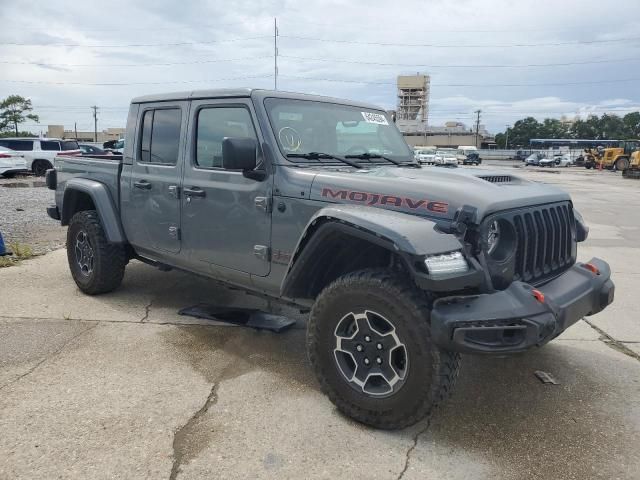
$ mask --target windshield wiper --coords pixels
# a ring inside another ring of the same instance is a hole
[[[307,153],[292,153],[286,154],[286,158],[302,158],[315,160],[324,159],[334,159],[342,162],[353,167],[359,169],[363,167],[356,162],[349,160],[346,158],[341,157],[321,152],[309,152]]]
[[[345,158],[349,159],[350,158],[367,159],[365,160],[374,159],[382,159],[387,161],[398,166],[409,166],[421,168],[419,164],[415,162],[401,162],[383,155],[367,153],[362,153],[364,154],[359,154],[345,155]]]

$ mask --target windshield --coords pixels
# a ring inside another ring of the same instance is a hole
[[[440,150],[436,152],[436,155],[445,156],[449,156],[453,155],[453,152],[449,151]]]
[[[368,154],[385,156],[401,162],[414,162],[413,154],[394,124],[386,113],[345,105],[305,100],[294,100],[279,98],[267,98],[265,104],[278,145],[283,155],[319,152],[337,156]],[[295,162],[296,158],[289,158]]]
[[[124,139],[120,139],[122,140],[119,140],[115,143],[113,148],[117,149],[121,149],[124,148]]]

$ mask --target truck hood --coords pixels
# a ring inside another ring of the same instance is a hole
[[[561,201],[571,200],[567,193],[550,185],[529,181],[508,172],[461,168],[441,168],[437,167],[417,169],[384,166],[356,170],[339,168],[318,173],[311,184],[310,199],[334,203],[351,203],[401,211],[436,219],[449,220],[453,218],[457,210],[465,204],[477,209],[479,219],[497,211]]]

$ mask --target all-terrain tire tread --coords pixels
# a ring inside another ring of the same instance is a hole
[[[322,390],[343,413],[364,423],[383,429],[398,429],[412,425],[432,414],[436,407],[450,397],[460,369],[460,353],[441,350],[434,345],[430,352],[432,357],[433,377],[429,394],[423,400],[420,407],[411,412],[407,412],[403,417],[389,420],[382,416],[361,408],[345,400],[331,388],[316,356],[316,343],[319,331],[317,312],[321,311],[330,300],[334,291],[348,289],[355,283],[360,284],[364,282],[372,284],[387,291],[391,298],[404,298],[414,307],[414,318],[424,320],[416,323],[422,337],[430,340],[431,334],[429,321],[430,311],[426,295],[414,285],[386,269],[366,269],[347,274],[339,278],[326,287],[317,298],[309,317],[307,331],[307,350],[310,362],[319,381]]]
[[[106,237],[98,215],[95,210],[78,211],[71,219],[68,230],[67,245],[68,258],[71,266],[72,258],[73,241],[70,234],[72,225],[80,223],[94,243],[94,256],[107,261],[100,261],[99,274],[96,279],[88,285],[81,284],[74,278],[79,288],[85,293],[91,295],[96,295],[113,291],[121,284],[124,274],[127,261],[125,248],[119,244],[110,243]]]

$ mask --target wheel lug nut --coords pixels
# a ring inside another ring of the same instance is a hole
[[[378,350],[382,350],[383,349],[383,345],[381,343],[377,343],[376,347],[377,347]]]
[[[371,341],[371,337],[368,335],[367,334],[364,338],[366,342],[370,342]]]
[[[364,360],[364,364],[368,366],[370,364],[370,360],[369,359],[365,357]]]
[[[359,352],[362,352],[363,350],[363,346],[359,344],[356,346],[356,350]]]
[[[376,358],[376,363],[379,365],[383,364],[382,363],[382,359],[379,357]]]

